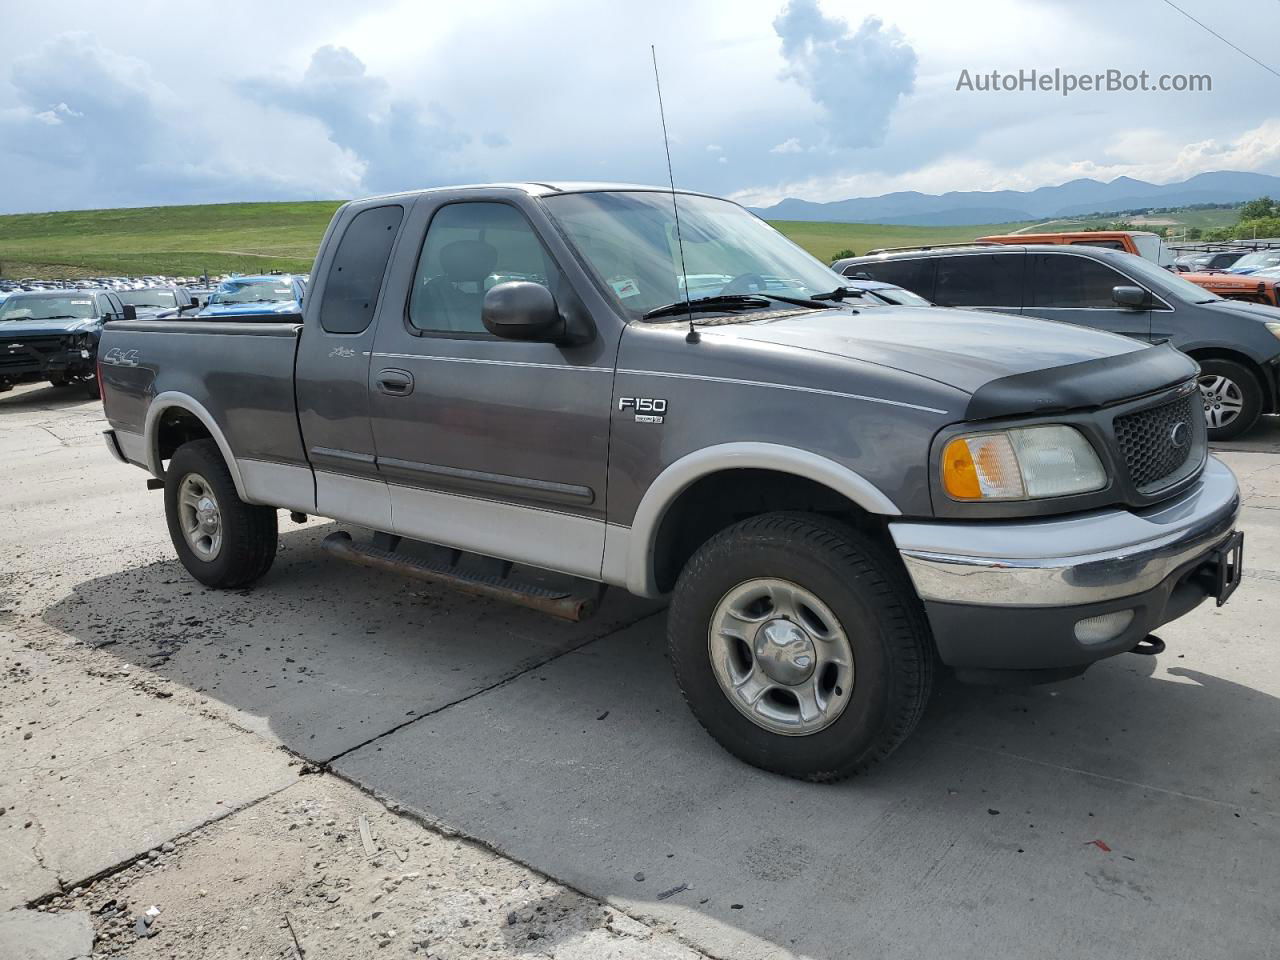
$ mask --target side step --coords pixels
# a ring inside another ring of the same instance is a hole
[[[600,592],[593,596],[575,595],[570,592],[462,570],[373,546],[356,545],[348,533],[341,531],[329,535],[322,543],[324,550],[340,559],[375,569],[447,586],[472,595],[495,599],[530,608],[565,620],[577,622],[585,619],[595,612],[600,600]]]

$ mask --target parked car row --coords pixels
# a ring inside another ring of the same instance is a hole
[[[230,318],[258,312],[282,316],[301,312],[307,278],[293,275],[228,276],[209,292],[159,277],[145,279],[163,281],[115,289],[98,282],[38,281],[23,289],[6,280],[7,290],[0,291],[0,393],[11,389],[17,383],[44,380],[57,386],[81,385],[92,398],[100,395],[96,373],[98,345],[104,322],[117,319]]]
[[[846,276],[881,281],[903,287],[938,305],[1025,315],[1098,328],[1149,342],[1168,341],[1200,363],[1199,381],[1211,440],[1235,438],[1252,427],[1262,414],[1280,412],[1280,308],[1224,297],[1131,253],[1088,245],[1015,245],[1001,242],[998,248],[988,244],[898,250],[837,261],[832,267]]]

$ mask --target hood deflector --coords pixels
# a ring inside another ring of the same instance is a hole
[[[1197,366],[1193,360],[1166,343],[1161,345],[1117,355],[1012,375],[990,381],[973,393],[966,409],[965,420],[984,420],[1002,417],[1102,407],[1122,400],[1131,399],[1185,382],[1196,374]]]

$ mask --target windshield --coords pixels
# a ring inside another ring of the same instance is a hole
[[[272,280],[235,280],[225,281],[209,299],[209,304],[239,304],[261,302],[273,302],[288,301],[294,299],[293,287],[288,281]]]
[[[177,305],[175,296],[172,291],[155,289],[143,289],[134,291],[122,291],[118,294],[123,303],[134,306],[155,307],[173,307]]]
[[[77,319],[89,319],[97,316],[92,297],[78,296],[28,296],[14,295],[0,303],[0,321],[20,320]]]
[[[1173,258],[1164,246],[1159,236],[1144,234],[1131,234],[1132,239],[1140,255],[1149,260],[1163,266],[1173,262]]]
[[[1195,303],[1201,303],[1222,299],[1194,283],[1171,271],[1158,266],[1149,261],[1131,254],[1121,254],[1123,262],[1118,265],[1135,279],[1160,292]]]
[[[550,196],[544,200],[548,210],[600,280],[634,320],[651,310],[684,299],[686,293],[691,299],[734,294],[776,295],[803,298],[837,289],[845,280],[758,218],[730,201],[678,193],[680,230],[684,248],[684,270],[680,263],[671,193],[654,192],[601,192]]]
[[[1267,250],[1247,254],[1236,261],[1233,266],[1238,268],[1257,267],[1271,267],[1280,265],[1280,250]]]

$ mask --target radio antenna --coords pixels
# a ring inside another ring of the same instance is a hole
[[[695,344],[700,341],[700,336],[694,325],[692,310],[688,287],[688,277],[683,246],[676,193],[670,153],[669,140],[665,118],[655,46],[651,43],[651,52],[666,156],[675,222],[675,230],[680,259],[682,285],[689,324],[686,343]]]

